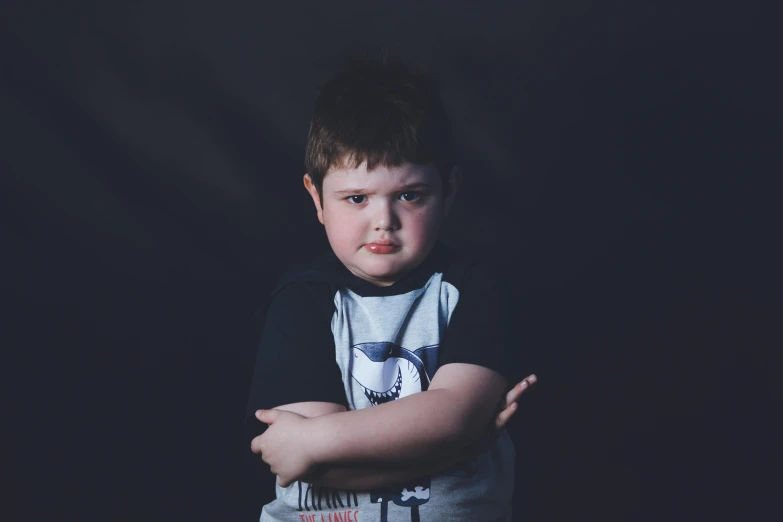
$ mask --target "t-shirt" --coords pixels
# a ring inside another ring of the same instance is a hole
[[[254,411],[292,403],[312,401],[339,403],[351,410],[372,407],[426,390],[438,367],[451,363],[471,363],[495,370],[514,384],[521,371],[506,364],[506,352],[516,348],[510,335],[512,317],[507,287],[489,271],[459,256],[440,242],[418,267],[389,287],[378,287],[351,274],[331,252],[285,274],[273,293],[259,349],[247,412],[248,419],[253,419]],[[515,450],[508,434],[504,430],[485,452],[444,472],[415,480],[401,487],[367,491],[343,491],[297,481],[285,488],[276,485],[276,499],[262,508],[261,521],[398,522],[455,520],[510,521]]]

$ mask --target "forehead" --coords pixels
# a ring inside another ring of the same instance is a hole
[[[406,162],[398,166],[389,166],[379,165],[368,171],[365,162],[356,167],[343,167],[330,169],[322,182],[324,191],[335,191],[347,188],[359,188],[367,190],[392,190],[400,187],[417,183],[430,185],[435,189],[439,187],[441,182],[436,169],[431,165],[422,165]]]

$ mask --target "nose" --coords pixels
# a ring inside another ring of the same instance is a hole
[[[374,230],[379,231],[389,230],[393,231],[399,228],[400,223],[393,206],[394,205],[387,201],[382,201],[378,203],[373,216],[373,222]]]

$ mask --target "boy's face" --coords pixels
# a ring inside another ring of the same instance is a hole
[[[450,178],[450,191],[445,198],[441,178],[433,166],[406,163],[397,167],[379,166],[369,173],[365,163],[356,168],[332,168],[324,178],[320,196],[309,176],[305,174],[304,183],[316,206],[319,221],[324,225],[329,242],[337,257],[356,276],[379,286],[391,285],[422,262],[434,247],[442,220],[453,203],[459,179],[459,172],[455,169]]]

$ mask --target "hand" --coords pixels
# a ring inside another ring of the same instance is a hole
[[[532,374],[527,377],[518,383],[509,391],[505,397],[505,402],[500,405],[501,411],[495,419],[495,430],[501,430],[516,412],[518,408],[517,401],[525,391],[529,389],[536,383],[537,379],[536,374]]]
[[[255,453],[260,454],[263,461],[269,465],[272,472],[278,476],[277,482],[282,487],[287,487],[292,483],[305,477],[314,471],[317,464],[308,451],[308,433],[311,438],[313,433],[309,433],[308,418],[289,411],[271,409],[257,411],[256,416],[260,421],[269,425],[265,432],[251,441],[251,450]]]
[[[533,373],[515,385],[506,395],[504,399],[499,405],[500,412],[493,420],[493,422],[487,424],[483,437],[475,443],[465,449],[465,453],[474,456],[478,455],[485,450],[496,441],[498,437],[502,434],[502,430],[518,409],[517,401],[525,391],[529,390],[537,381],[537,377]]]

